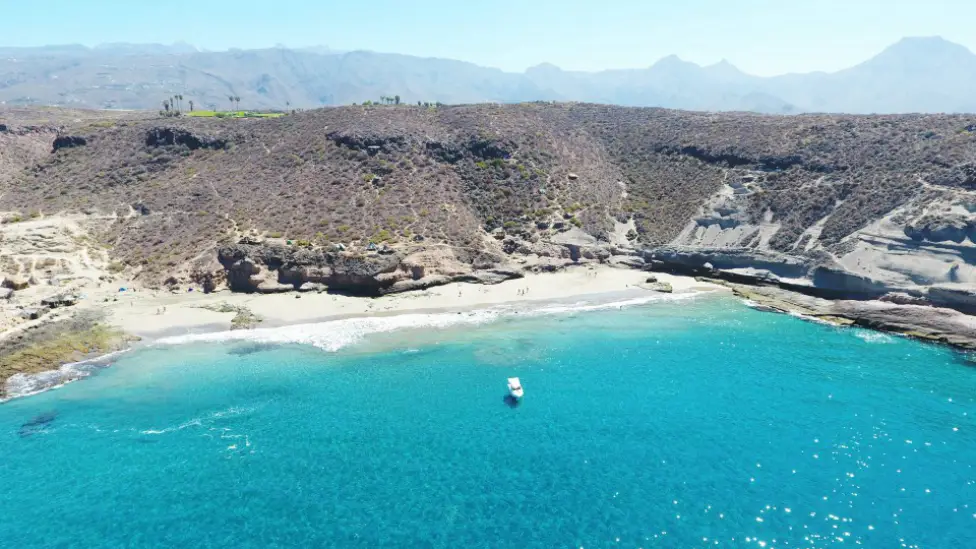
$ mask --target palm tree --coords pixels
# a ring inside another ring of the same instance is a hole
[[[170,110],[170,102],[167,98],[167,100],[163,100],[162,104],[163,104],[164,109],[167,114]]]
[[[397,105],[399,105],[401,100],[401,98],[399,95],[395,95],[394,98],[396,106]]]
[[[232,105],[232,109],[233,109],[233,105],[235,100],[235,98],[233,95],[229,95],[228,98]]]
[[[240,109],[240,103],[241,99],[240,96],[235,96],[235,100],[237,104],[237,108],[239,112]]]
[[[189,106],[190,112],[193,112],[194,110],[194,104],[193,100],[189,100]]]
[[[180,108],[180,112],[182,112],[182,107],[183,109],[182,102],[184,98],[181,93],[176,97],[178,97]]]

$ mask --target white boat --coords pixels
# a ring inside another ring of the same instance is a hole
[[[508,385],[509,395],[514,399],[519,400],[523,397],[524,393],[522,386],[518,377],[508,378]]]

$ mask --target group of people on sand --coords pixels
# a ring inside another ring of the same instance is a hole
[[[523,289],[519,289],[516,294],[520,296],[524,296],[528,293],[529,289],[528,287],[527,287]]]
[[[155,315],[161,315],[165,313],[167,308],[165,306],[163,307],[157,308]]]

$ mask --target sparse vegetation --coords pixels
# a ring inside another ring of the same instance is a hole
[[[333,108],[305,112],[269,120],[250,120],[247,125],[223,123],[215,110],[191,112],[177,122],[135,119],[109,127],[67,128],[88,139],[86,145],[49,152],[54,132],[44,134],[44,147],[25,148],[0,176],[0,211],[119,211],[118,220],[98,236],[120,262],[142,267],[140,277],[160,277],[174,264],[204,256],[218,241],[242,229],[303,244],[387,242],[403,245],[422,234],[425,245],[445,243],[461,249],[485,250],[484,231],[499,229],[525,235],[575,226],[606,239],[615,221],[633,220],[635,246],[669,243],[727,181],[747,181],[748,214],[754,222],[769,214],[782,226],[770,244],[788,250],[806,229],[827,216],[821,240],[832,244],[923,191],[919,179],[934,189],[976,189],[976,133],[959,130],[974,125],[968,116],[770,116],[694,113],[580,104],[473,105],[441,108],[434,116],[404,105],[398,108]],[[151,215],[126,215],[136,196]],[[175,126],[181,130],[158,133],[164,137],[147,141],[149,131]]]

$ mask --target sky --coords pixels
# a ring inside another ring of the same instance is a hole
[[[337,50],[366,50],[462,60],[516,72],[546,61],[569,71],[645,67],[670,54],[704,65],[726,59],[744,71],[763,76],[794,72],[843,69],[865,60],[905,36],[941,36],[976,51],[976,33],[972,32],[972,21],[976,20],[976,0],[549,0],[344,0],[165,0],[0,0],[0,16],[3,20],[0,46],[32,46],[73,43],[91,46],[106,42],[165,43],[184,41],[203,49],[327,46]]]

